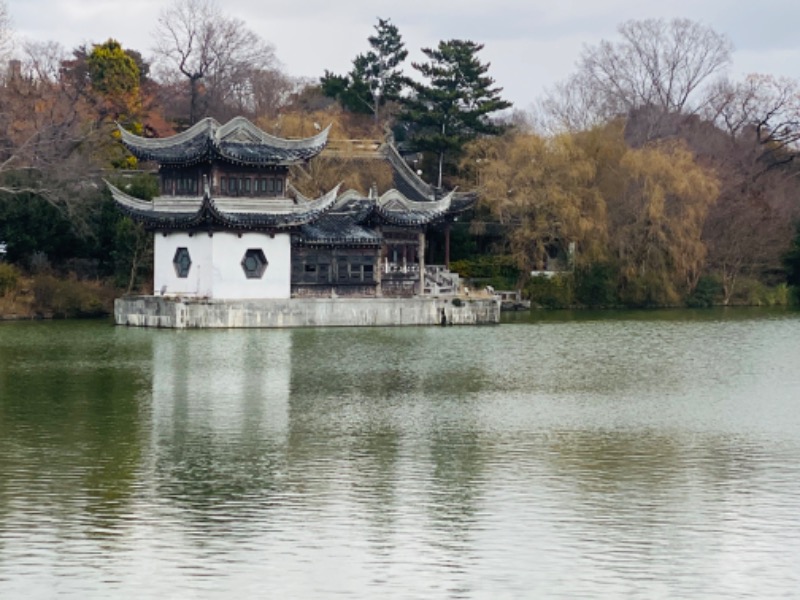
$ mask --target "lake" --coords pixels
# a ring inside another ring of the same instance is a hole
[[[800,589],[800,312],[740,309],[735,310],[517,314],[495,327],[178,331],[115,328],[104,321],[0,323],[0,599],[209,598],[794,598]]]

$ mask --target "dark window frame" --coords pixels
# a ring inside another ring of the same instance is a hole
[[[187,247],[177,247],[173,259],[173,264],[177,278],[187,279],[191,270],[192,260]]]
[[[262,279],[265,272],[269,264],[265,254],[261,248],[248,248],[245,252],[240,264],[247,279]]]

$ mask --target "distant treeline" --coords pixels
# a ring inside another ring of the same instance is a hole
[[[639,306],[785,303],[800,280],[800,253],[795,225],[800,209],[797,157],[800,128],[800,95],[797,81],[757,73],[735,82],[724,75],[732,59],[729,39],[708,27],[682,19],[633,21],[620,25],[618,38],[585,48],[572,74],[537,101],[532,112],[513,111],[478,56],[484,45],[468,40],[447,40],[424,50],[425,62],[404,67],[407,54],[399,29],[388,19],[379,19],[348,74],[321,73],[318,80],[301,80],[283,71],[272,46],[212,0],[173,0],[153,25],[154,52],[150,58],[111,39],[67,51],[54,42],[23,42],[16,55],[5,50],[0,88],[0,242],[6,242],[6,283],[0,285],[0,294],[7,293],[14,278],[43,275],[105,282],[129,291],[148,285],[152,265],[150,236],[116,211],[101,180],[108,177],[145,199],[157,193],[153,178],[119,144],[116,123],[145,136],[168,136],[209,115],[222,122],[241,114],[277,136],[305,137],[332,122],[331,140],[382,139],[389,135],[433,186],[478,190],[481,201],[468,221],[453,230],[453,263],[467,276],[502,287],[521,287],[539,305]],[[341,155],[294,170],[294,183],[312,193],[333,179],[361,189],[389,178]],[[6,4],[0,0],[0,50],[12,35]],[[558,271],[556,278],[531,275],[540,271]]]

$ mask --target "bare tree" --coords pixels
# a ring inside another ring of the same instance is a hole
[[[51,41],[46,42],[26,41],[22,45],[21,72],[34,81],[43,82],[54,84],[58,82],[62,69],[62,64],[68,59],[69,54],[63,46],[57,42]]]
[[[544,133],[554,135],[563,132],[577,132],[587,130],[606,122],[609,114],[614,113],[602,105],[603,97],[594,93],[592,86],[583,73],[576,73],[546,92],[543,98],[534,104],[534,120],[536,127]]]
[[[28,194],[39,197],[70,218],[76,229],[82,229],[86,203],[97,191],[92,178],[98,169],[107,164],[108,156],[105,152],[112,141],[108,128],[104,127],[103,99],[92,92],[90,74],[85,65],[86,47],[78,48],[70,55],[57,43],[25,42],[20,57],[0,86],[0,199],[24,201]]]
[[[241,93],[240,84],[252,70],[271,69],[277,65],[273,47],[249,29],[242,20],[224,15],[215,0],[175,0],[161,12],[155,32],[155,51],[163,67],[177,69],[188,81],[190,101],[188,120],[193,123],[222,106],[228,101],[231,90]]]
[[[13,50],[14,42],[14,35],[11,18],[5,0],[0,0],[0,61],[4,64]]]
[[[762,75],[750,75],[740,82],[725,81],[719,85],[715,101],[707,110],[705,118],[716,125],[717,133],[706,132],[696,136],[692,143],[706,153],[713,162],[723,184],[720,200],[712,209],[705,226],[704,237],[709,248],[708,267],[722,278],[725,303],[737,294],[739,279],[754,277],[768,280],[781,270],[781,257],[793,233],[793,224],[800,212],[797,202],[798,171],[793,162],[800,150],[800,87],[796,80]],[[717,137],[714,149],[708,149],[709,141]]]
[[[768,75],[751,74],[739,83],[725,81],[718,86],[714,102],[707,108],[707,117],[712,120],[734,140],[747,143],[754,142],[759,151],[757,157],[763,168],[761,172],[792,161],[800,150],[800,82],[791,78],[778,78]]]
[[[551,91],[542,103],[542,110],[556,126],[567,127],[628,114],[633,109],[648,107],[656,109],[651,114],[694,114],[709,103],[708,84],[713,76],[721,73],[730,62],[732,47],[728,38],[708,27],[686,19],[649,19],[640,21],[634,20],[623,23],[618,29],[621,39],[617,41],[601,41],[598,45],[585,47],[578,62],[576,73],[563,84]]]

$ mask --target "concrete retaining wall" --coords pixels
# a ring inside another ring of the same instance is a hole
[[[444,320],[446,325],[475,325],[500,323],[500,298],[467,299],[426,297],[422,298],[312,298],[245,300],[213,300],[152,296],[118,298],[115,302],[115,322],[119,325],[170,328],[269,328],[352,326],[407,326],[442,325]]]

